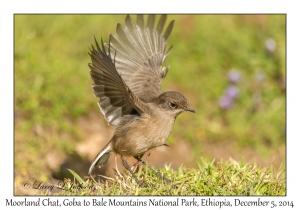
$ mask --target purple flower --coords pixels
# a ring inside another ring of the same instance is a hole
[[[227,87],[225,91],[225,96],[233,99],[238,97],[239,93],[239,88],[234,85],[231,85]]]
[[[265,74],[263,70],[260,70],[255,73],[255,78],[258,83],[262,82],[265,78]]]
[[[234,69],[231,69],[228,73],[228,78],[231,83],[238,83],[240,81],[241,77],[241,75],[239,71]]]
[[[274,39],[270,38],[268,38],[265,43],[265,47],[266,49],[269,53],[273,53],[276,49],[276,43]]]
[[[220,98],[219,102],[219,106],[223,109],[230,109],[232,106],[234,102],[234,99],[225,95],[224,95]]]

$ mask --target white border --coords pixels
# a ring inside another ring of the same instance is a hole
[[[230,1],[159,1],[155,0],[147,1],[130,1],[126,0],[102,1],[83,1],[79,3],[76,1],[38,1],[29,0],[25,1],[15,1],[1,3],[1,16],[0,23],[1,27],[0,38],[1,45],[0,54],[1,61],[0,78],[0,85],[1,105],[0,114],[1,144],[0,148],[2,173],[1,186],[1,196],[0,203],[1,209],[5,209],[5,198],[13,198],[13,181],[14,177],[13,170],[13,98],[14,94],[13,89],[13,27],[13,14],[16,13],[198,13],[261,13],[287,13],[287,161],[287,197],[264,197],[263,200],[294,200],[295,209],[299,208],[298,196],[299,186],[299,144],[300,139],[298,133],[300,126],[299,120],[300,104],[299,95],[300,74],[299,61],[300,55],[299,50],[300,30],[299,26],[300,18],[299,8],[296,1],[259,1],[255,0],[249,1],[242,1],[238,0]],[[23,197],[15,197],[14,200],[23,200]],[[253,200],[253,198],[242,197],[245,200]],[[127,197],[119,197],[120,201]],[[84,198],[78,197],[79,200]],[[58,199],[65,199],[61,197]],[[149,199],[145,197],[143,199]]]

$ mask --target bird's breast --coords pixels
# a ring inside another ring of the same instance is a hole
[[[161,144],[157,146],[164,144],[170,133],[172,129],[174,122],[174,120],[166,118],[158,117],[160,118],[154,118],[151,120],[151,124],[155,126],[148,125],[152,127],[151,131],[153,134],[157,139],[157,141],[164,141],[159,143],[161,143]]]
[[[161,116],[156,116],[142,115],[142,116],[128,124],[125,125],[127,128],[126,134],[118,135],[115,142],[115,149],[117,153],[121,154],[128,156],[136,156],[144,153],[153,148],[163,145],[166,141],[172,129],[175,120]]]

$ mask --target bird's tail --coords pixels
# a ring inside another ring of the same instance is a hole
[[[99,153],[95,158],[89,169],[88,175],[89,173],[90,175],[93,170],[95,166],[99,164],[101,166],[107,163],[108,160],[110,156],[112,151],[111,142],[109,142]]]

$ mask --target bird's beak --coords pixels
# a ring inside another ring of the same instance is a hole
[[[196,111],[192,109],[188,106],[186,107],[185,107],[184,111],[188,111],[191,112],[196,113]]]

